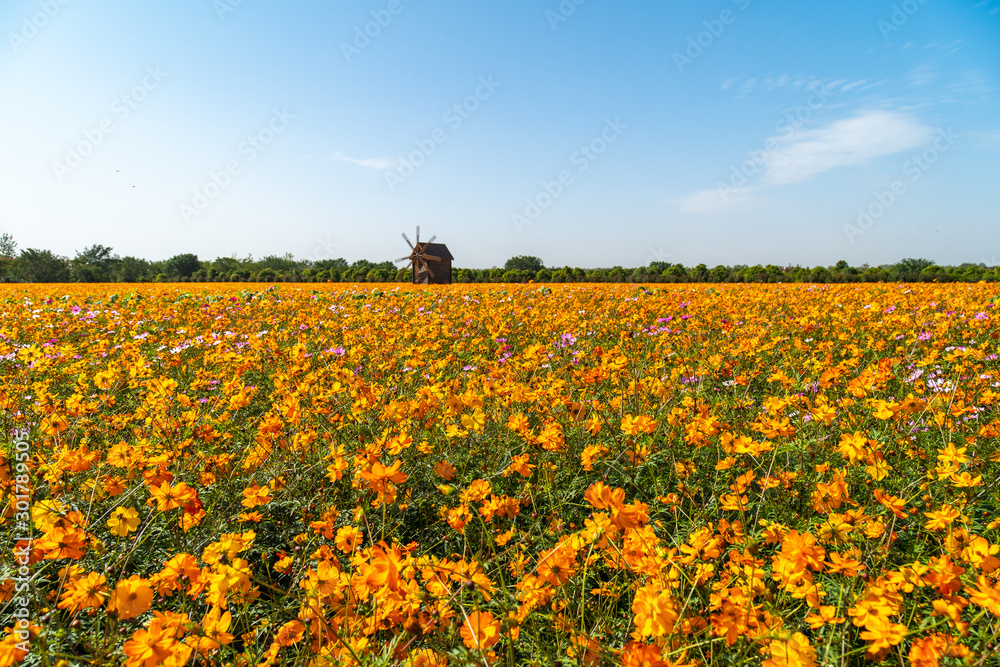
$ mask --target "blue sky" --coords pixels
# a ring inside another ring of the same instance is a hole
[[[293,253],[298,258],[394,259],[408,251],[399,233],[421,230],[448,244],[459,266],[490,267],[520,253],[540,256],[549,266],[637,266],[656,260],[695,264],[883,264],[908,256],[997,264],[1000,253],[1000,0],[812,1],[715,0],[708,2],[373,0],[342,2],[191,0],[90,3],[79,0],[5,0],[0,9],[0,232],[12,233],[22,247],[48,248],[67,257],[96,242],[113,247],[118,254],[160,259],[188,251],[202,258]]]

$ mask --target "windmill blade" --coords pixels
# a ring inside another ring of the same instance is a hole
[[[420,227],[419,224],[416,228],[416,245],[419,246],[420,244],[420,238],[419,240],[420,234]]]
[[[435,278],[435,275],[426,261],[423,261],[423,269],[427,271],[431,278]]]
[[[413,245],[408,238],[404,232],[402,236],[407,243],[411,248],[411,249],[415,249]]]
[[[436,238],[436,235],[435,235],[431,237],[431,239],[426,242],[426,245],[433,243]]]
[[[432,255],[421,253],[421,257],[424,259],[429,259],[433,261],[442,261],[442,258]]]
[[[413,256],[414,255],[410,255],[410,256],[403,257],[395,260],[392,260],[396,263],[404,261],[412,260]]]

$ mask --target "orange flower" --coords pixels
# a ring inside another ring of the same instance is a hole
[[[988,610],[994,615],[1000,617],[1000,589],[989,585],[985,577],[981,575],[978,577],[976,589],[969,589],[970,601]]]
[[[805,618],[811,629],[817,630],[826,624],[840,624],[845,622],[846,618],[837,616],[837,608],[833,606],[820,606],[817,610],[818,613],[809,615]]]
[[[748,629],[749,612],[740,605],[734,604],[729,598],[722,601],[720,612],[711,614],[710,618],[714,633],[720,637],[724,637],[727,647],[735,644],[739,637],[747,633]]]
[[[911,667],[939,667],[940,663],[940,659],[949,645],[949,640],[943,635],[939,633],[935,633],[929,636],[919,639],[913,642],[909,654],[909,658]]]
[[[286,647],[297,643],[302,640],[305,628],[299,621],[295,620],[287,622],[281,626],[275,636],[275,642],[281,646]]]
[[[157,618],[151,622],[148,630],[137,630],[124,645],[124,651],[127,657],[126,662],[127,667],[155,667],[163,664],[172,656],[174,648],[177,644],[176,635],[177,631],[173,628],[163,626],[162,621]]]
[[[74,614],[87,609],[101,607],[107,597],[106,577],[96,572],[92,572],[84,577],[67,583],[62,599],[58,605],[59,609],[67,609]]]
[[[178,589],[183,584],[179,581],[183,578],[192,583],[200,579],[202,572],[198,566],[195,557],[186,553],[180,553],[165,561],[163,569],[151,578],[151,582],[155,587],[158,593],[162,595],[170,595],[172,591]]]
[[[201,624],[204,635],[200,637],[189,636],[186,643],[202,653],[218,649],[222,645],[231,644],[235,637],[228,632],[232,621],[231,612],[224,612],[218,607],[213,607],[202,620]]]
[[[660,637],[672,632],[674,624],[678,620],[678,615],[668,591],[661,590],[656,586],[651,584],[639,589],[636,594],[632,606],[637,634],[641,637]]]
[[[595,482],[585,493],[585,498],[595,509],[622,508],[624,501],[624,490],[620,489],[612,489],[607,487],[601,482]]]
[[[886,494],[880,489],[875,489],[874,494],[877,501],[888,509],[899,519],[905,519],[909,516],[905,512],[905,501],[892,495]]]
[[[372,483],[385,482],[401,483],[406,481],[407,475],[399,471],[402,461],[398,459],[389,466],[385,466],[379,462],[375,462],[369,471],[361,470],[358,477]]]
[[[633,640],[624,646],[622,654],[622,661],[623,667],[669,667],[670,663],[662,659],[662,650],[659,646],[644,644]]]
[[[71,559],[80,559],[84,554],[87,547],[87,532],[73,525],[55,525],[38,540],[35,546],[45,553],[44,559],[48,560]]]
[[[658,425],[656,421],[648,416],[644,415],[637,416],[627,415],[621,420],[621,430],[627,435],[652,434],[657,430]]]
[[[441,461],[435,465],[435,473],[440,477],[446,481],[449,481],[455,477],[456,469],[452,464],[447,461]]]
[[[906,636],[907,629],[906,625],[895,624],[883,616],[871,616],[867,619],[866,630],[859,635],[863,640],[874,642],[866,649],[870,655],[874,655],[887,648],[900,644]]]
[[[115,611],[120,620],[127,620],[138,616],[149,610],[154,595],[154,591],[146,580],[136,574],[128,579],[118,582],[108,607],[109,611]]]
[[[500,640],[500,624],[490,612],[473,611],[469,613],[460,631],[464,644],[470,649],[488,650]]]
[[[448,662],[446,657],[436,654],[432,649],[418,649],[411,652],[404,663],[404,667],[447,667]]]
[[[773,640],[769,643],[771,658],[763,663],[762,667],[816,667],[816,652],[810,645],[806,636],[797,632],[785,639]]]
[[[408,475],[399,470],[402,464],[401,460],[397,459],[392,465],[386,466],[377,461],[373,463],[370,470],[358,470],[357,476],[366,483],[367,487],[378,494],[378,498],[372,502],[373,506],[391,503],[396,499],[396,489],[394,484],[400,484],[408,480]]]
[[[851,462],[856,462],[867,457],[868,441],[867,437],[864,433],[858,432],[851,434],[842,434],[840,438],[840,443],[837,449],[841,456]]]
[[[796,530],[792,530],[785,536],[782,546],[782,556],[800,567],[808,567],[818,571],[822,569],[826,550],[816,543],[814,536],[809,533],[800,533]]]
[[[337,531],[336,538],[336,545],[343,553],[352,553],[362,544],[363,538],[363,534],[361,530],[351,526],[344,526]]]
[[[158,486],[150,486],[151,501],[156,501],[158,511],[163,512],[182,507],[189,503],[192,497],[196,495],[194,490],[189,487],[186,483],[182,482],[172,487],[169,482],[163,482]]]
[[[931,520],[925,523],[925,528],[930,531],[941,531],[960,517],[960,513],[949,505],[944,505],[937,512],[923,513]]]
[[[398,549],[388,549],[384,542],[373,548],[370,561],[359,570],[370,590],[385,587],[395,590],[399,585],[399,566],[400,554]]]
[[[526,478],[531,478],[532,470],[537,466],[529,463],[530,458],[529,454],[518,455],[513,456],[510,464],[503,472],[504,478],[511,474],[516,473]]]
[[[257,485],[253,485],[243,490],[242,494],[244,497],[241,502],[242,506],[251,509],[255,507],[268,504],[272,499],[272,490],[267,486],[262,487]]]

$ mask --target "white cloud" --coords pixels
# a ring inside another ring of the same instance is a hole
[[[395,169],[400,163],[399,158],[380,158],[360,159],[349,157],[339,152],[325,159],[346,162],[368,168],[379,170]]]
[[[758,81],[758,77],[753,77],[753,78],[746,80],[743,84],[740,89],[740,93],[744,95],[748,94],[754,90],[757,85]]]
[[[793,75],[785,73],[777,76],[764,78],[754,77],[741,81],[735,78],[728,79],[722,82],[721,86],[723,90],[737,89],[739,97],[758,92],[766,93],[781,89],[792,88],[810,90],[820,87],[832,91],[846,92],[864,85],[870,81],[866,79],[854,81],[842,79],[824,83],[824,80],[812,75]]]
[[[758,182],[746,182],[757,170],[747,172],[739,185],[719,182],[715,188],[699,190],[689,195],[669,200],[682,213],[715,214],[752,209],[762,202],[756,194],[769,188],[801,182],[836,168],[863,164],[880,157],[897,154],[923,145],[932,138],[935,130],[901,111],[869,110],[813,130],[802,130],[769,139],[765,145],[774,147],[769,153],[759,152],[762,156],[757,163],[762,173]]]
[[[847,92],[868,82],[868,79],[863,79],[856,81],[845,84],[841,89],[841,92]]]
[[[914,118],[898,112],[882,110],[873,110],[860,113],[853,117],[836,121],[822,128],[798,132],[778,140],[779,145],[769,156],[763,182],[772,186],[800,182],[835,168],[862,164],[879,157],[896,154],[923,145],[933,134],[934,130]]]

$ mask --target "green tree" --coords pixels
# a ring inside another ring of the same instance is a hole
[[[868,267],[863,274],[863,280],[870,283],[881,282],[885,281],[888,277],[888,273],[880,267]]]
[[[349,263],[343,258],[337,258],[335,259],[326,259],[315,261],[312,266],[317,269],[330,271],[335,270],[341,271],[349,267]]]
[[[283,256],[279,256],[273,255],[267,256],[257,262],[256,263],[259,269],[269,268],[273,270],[277,273],[288,273],[298,268],[298,264],[294,259],[292,253],[287,253]]]
[[[810,282],[817,283],[828,283],[831,279],[831,273],[826,267],[818,266],[811,271],[809,278]]]
[[[919,280],[923,271],[928,267],[934,265],[935,261],[922,258],[905,258],[895,264],[892,268],[891,273],[893,278],[899,280]]]
[[[665,275],[672,276],[676,278],[681,278],[686,277],[688,273],[684,266],[679,263],[669,265],[667,269],[661,273]]]
[[[126,256],[119,261],[115,268],[115,277],[118,281],[127,283],[138,282],[148,279],[150,271],[150,265],[148,261],[130,256]]]
[[[215,270],[218,273],[228,275],[241,268],[243,262],[235,257],[219,257],[211,262],[210,268]]]
[[[170,277],[188,278],[201,268],[201,263],[196,255],[188,253],[174,256],[167,260],[164,267],[164,272]]]
[[[16,259],[17,242],[12,235],[5,233],[0,236],[0,281],[7,281],[13,279],[13,270]]]
[[[113,278],[113,271],[120,260],[117,255],[113,255],[112,248],[98,244],[95,244],[78,252],[70,265],[70,277],[72,281],[89,283],[108,282]]]
[[[363,275],[368,273],[373,268],[374,264],[366,259],[359,259],[352,263],[349,267],[356,277],[359,273]]]
[[[726,266],[722,265],[718,265],[711,270],[710,277],[713,282],[719,282],[717,283],[725,282],[730,275],[730,269]]]
[[[758,282],[763,276],[766,280],[766,274],[763,267],[760,265],[754,265],[743,270],[742,274],[744,282]]]
[[[985,266],[965,263],[956,268],[956,275],[957,279],[966,282],[977,282],[983,279],[986,272]]]
[[[784,270],[776,265],[770,264],[764,267],[764,273],[766,274],[768,282],[778,282],[783,280],[785,276]]]
[[[69,278],[68,259],[55,255],[51,251],[29,248],[22,251],[17,261],[17,270],[20,278],[29,282],[46,283],[66,282]]]
[[[537,257],[525,255],[512,257],[506,261],[504,267],[504,271],[522,271],[533,275],[544,268],[542,260]]]

